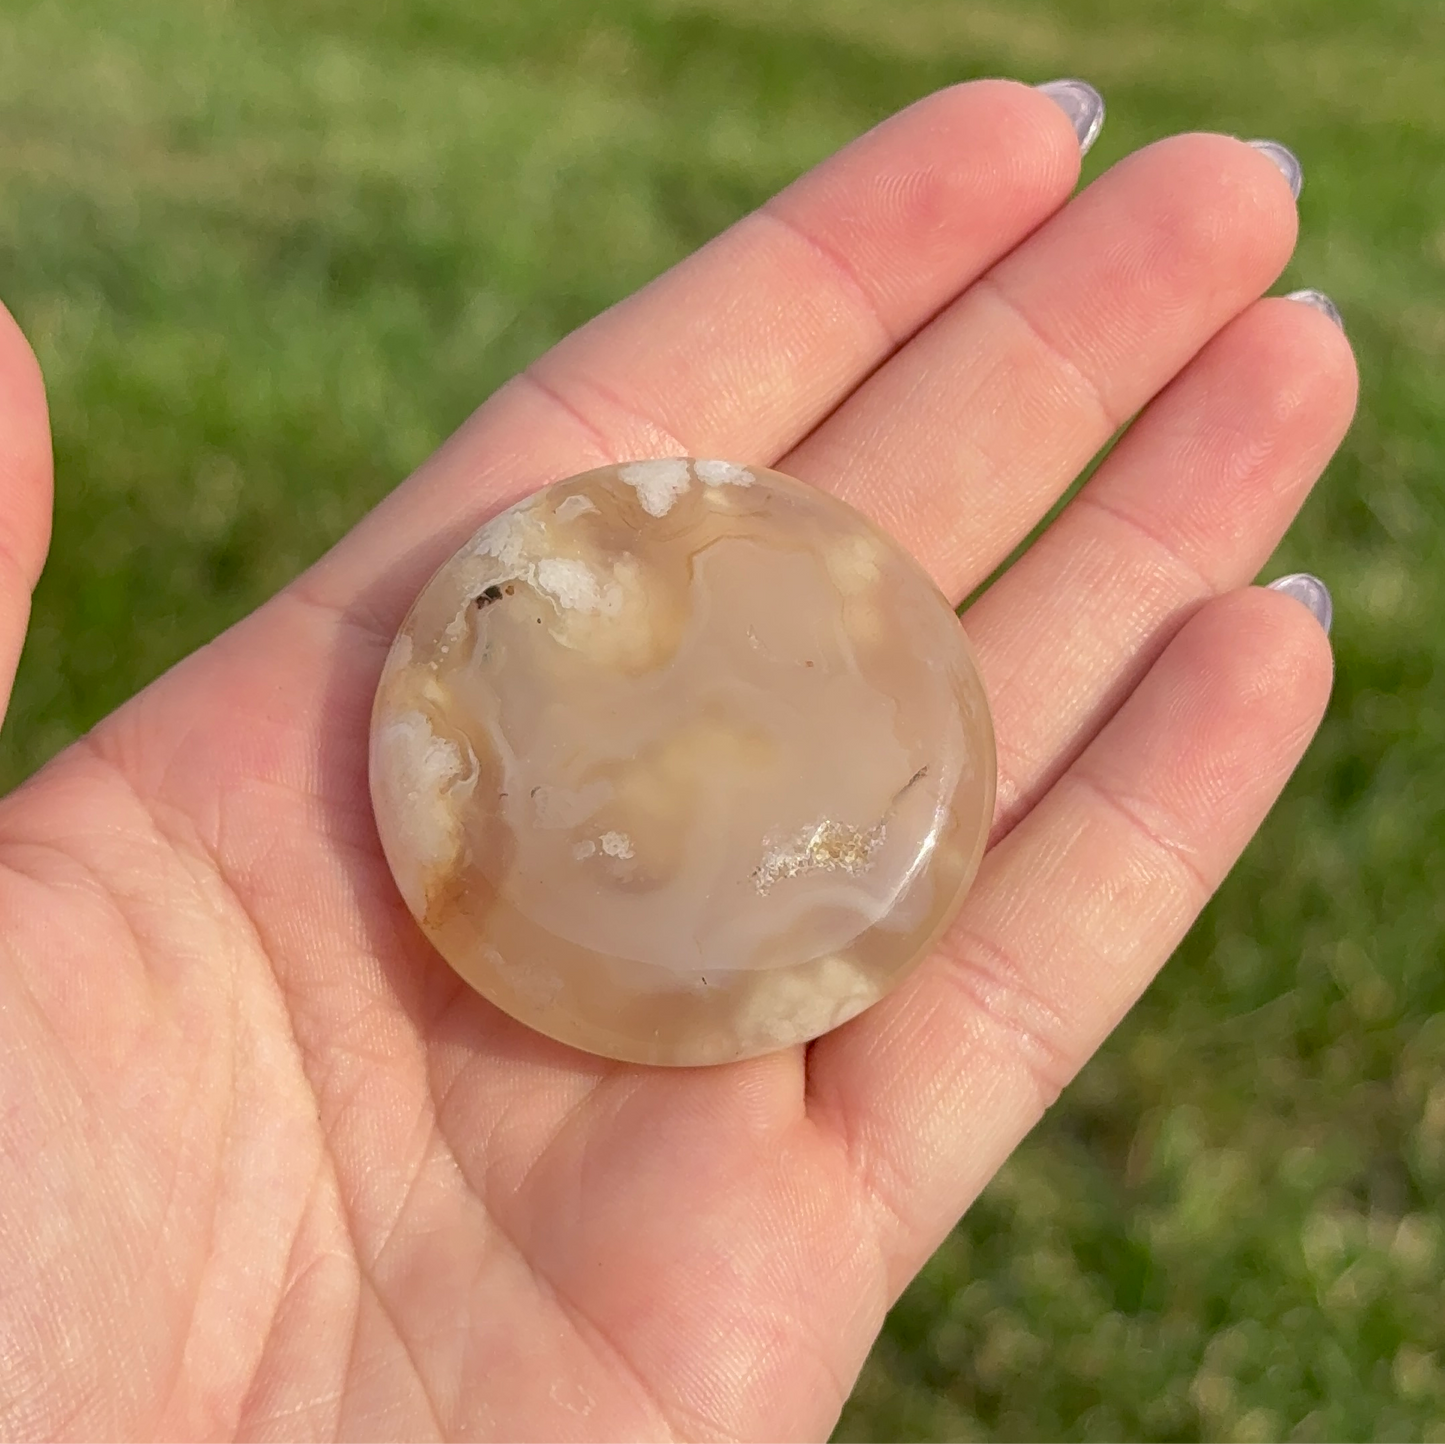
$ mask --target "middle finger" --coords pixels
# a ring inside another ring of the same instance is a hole
[[[911,551],[955,600],[970,591],[1003,560],[1119,426],[1158,392],[1215,333],[1273,283],[1289,257],[1297,231],[1294,201],[1282,173],[1258,150],[1225,136],[1175,136],[1135,154],[1106,173],[956,300],[779,464],[782,470],[827,487],[875,518]]]

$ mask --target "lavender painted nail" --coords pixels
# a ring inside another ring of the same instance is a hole
[[[1323,314],[1342,330],[1344,329],[1343,319],[1340,312],[1331,299],[1324,293],[1316,289],[1305,288],[1290,293],[1283,298],[1309,306]]]
[[[1306,607],[1320,624],[1326,634],[1330,633],[1333,612],[1331,595],[1323,581],[1309,573],[1297,573],[1284,576],[1268,584],[1268,589],[1288,595]]]
[[[1247,142],[1271,160],[1284,176],[1295,199],[1299,198],[1303,184],[1303,171],[1300,161],[1291,150],[1276,141],[1265,139],[1255,139]]]
[[[1063,78],[1039,85],[1037,89],[1054,101],[1066,114],[1074,128],[1082,155],[1087,153],[1097,139],[1105,119],[1105,102],[1099,91],[1085,81],[1074,78]]]

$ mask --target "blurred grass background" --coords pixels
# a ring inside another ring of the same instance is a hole
[[[251,607],[316,555],[512,372],[566,330],[641,283],[867,125],[933,87],[980,74],[1085,75],[1107,94],[1110,118],[1087,172],[1172,129],[1215,128],[1282,139],[1304,159],[1303,240],[1284,287],[1320,286],[1342,307],[1365,374],[1361,418],[1271,571],[1317,570],[1335,591],[1338,679],[1326,726],[1282,804],[1158,985],[1023,1148],[895,1310],[839,1428],[840,1438],[1445,1439],[1445,766],[1445,558],[1445,106],[1445,9],[1435,0],[1245,0],[1185,7],[1138,0],[587,0],[4,0],[0,7],[0,290],[36,345],[49,379],[60,484],[55,543],[0,753],[0,780],[13,783],[148,679]]]

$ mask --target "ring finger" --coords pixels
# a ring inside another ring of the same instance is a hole
[[[1146,410],[1079,494],[1038,541],[968,612],[965,622],[988,687],[999,743],[999,789],[993,840],[1014,825],[1119,706],[1188,615],[1209,598],[1249,583],[1272,551],[1340,441],[1352,416],[1357,381],[1351,350],[1340,329],[1312,308],[1285,299],[1257,303],[1223,331]]]

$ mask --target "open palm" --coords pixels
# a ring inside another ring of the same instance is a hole
[[[1063,111],[1028,87],[988,81],[937,94],[864,137],[655,283],[568,339],[487,402],[451,441],[317,565],[248,619],[172,670],[0,805],[0,1436],[785,1437],[827,1433],[892,1299],[1161,964],[1258,824],[1314,731],[1330,684],[1329,647],[1311,615],[1290,598],[1248,587],[1348,425],[1355,375],[1343,334],[1307,305],[1258,299],[1289,257],[1296,223],[1289,188],[1266,156],[1224,136],[1178,136],[1131,157],[1073,200],[1079,148]],[[395,625],[426,575],[489,514],[553,479],[622,458],[703,453],[774,466],[844,496],[900,539],[956,598],[991,574],[1120,424],[1143,413],[1073,503],[965,617],[995,709],[1001,775],[994,838],[973,893],[937,955],[886,1001],[809,1048],[703,1071],[647,1069],[589,1058],[526,1031],[459,983],[413,926],[379,853],[364,775],[369,701]],[[12,670],[48,528],[49,444],[34,358],[0,312],[0,666]]]

